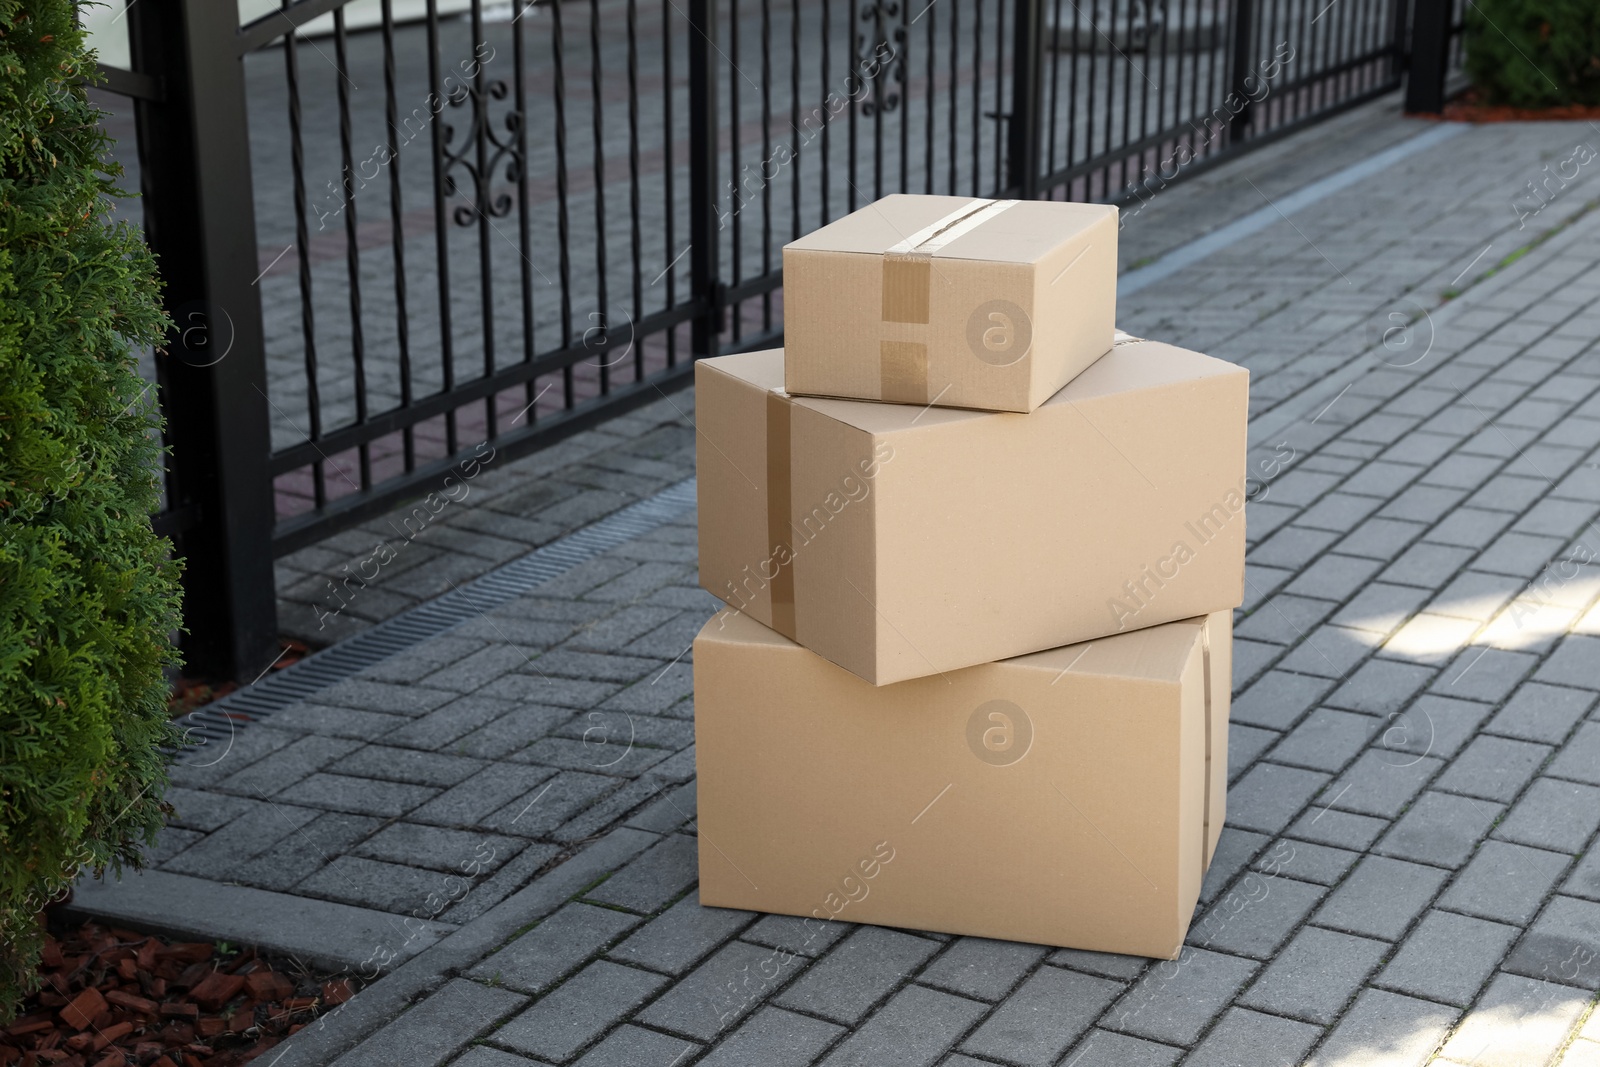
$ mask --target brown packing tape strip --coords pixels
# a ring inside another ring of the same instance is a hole
[[[1201,625],[1201,634],[1203,669],[1205,749],[1205,772],[1203,776],[1203,805],[1201,853],[1201,875],[1202,883],[1209,863],[1208,851],[1210,839],[1213,747],[1212,663],[1210,634],[1211,628],[1211,619],[1208,615]]]
[[[775,568],[771,583],[771,628],[795,641],[795,588],[792,553],[791,478],[791,398],[780,392],[767,393],[767,452],[766,456],[768,549]]]
[[[926,345],[920,342],[884,340],[880,342],[880,400],[892,403],[927,404],[928,357]]]
[[[932,257],[942,245],[1013,206],[1017,201],[980,199],[969,203],[886,250],[883,254],[881,316],[883,322],[926,326],[930,320]],[[928,350],[924,342],[883,340],[880,349],[880,399],[886,402],[928,404]]]

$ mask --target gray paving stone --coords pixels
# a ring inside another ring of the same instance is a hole
[[[478,874],[496,870],[523,848],[526,842],[502,836],[401,822],[388,825],[358,846],[355,853],[364,857],[455,873]]]
[[[1384,581],[1415,585],[1431,590],[1441,587],[1475,554],[1472,549],[1431,543],[1411,544],[1380,576]]]
[[[468,972],[470,977],[527,993],[543,993],[640,922],[636,916],[572,901],[536,924],[533,928],[485,958]]]
[[[1378,740],[1379,746],[1396,755],[1388,756],[1389,762],[1399,765],[1410,761],[1404,757],[1433,756],[1448,759],[1462,748],[1494,708],[1490,704],[1429,694],[1424,694],[1399,713],[1387,717],[1385,727]]]
[[[347,855],[340,855],[295,886],[297,893],[428,919],[436,918],[447,905],[463,892],[461,879],[438,872]]]
[[[1238,827],[1270,834],[1281,831],[1293,817],[1330,780],[1327,774],[1263,762],[1251,769],[1229,792],[1228,824]]]
[[[1121,984],[1047,966],[1035,972],[993,1012],[961,1046],[965,1052],[1013,1063],[1046,1066],[1054,1064],[1069,1045],[1088,1029],[1111,1002],[1123,991]]]
[[[1004,997],[1049,950],[1041,946],[971,937],[962,937],[953,942],[948,949],[919,974],[919,982],[973,999],[995,1001]]]
[[[701,1067],[806,1067],[845,1030],[842,1026],[772,1007],[763,1007],[720,1043],[699,1063]]]
[[[1349,555],[1367,556],[1386,563],[1397,558],[1405,548],[1425,531],[1426,524],[1383,517],[1374,517],[1366,520],[1338,543],[1339,552]]]
[[[461,1057],[453,1061],[450,1067],[545,1067],[536,1061],[484,1045],[473,1045]]]
[[[1385,855],[1454,869],[1467,862],[1477,844],[1487,833],[1504,810],[1501,804],[1431,791],[1423,793],[1373,850]]]
[[[1253,865],[1254,869],[1287,874],[1296,879],[1327,886],[1337,883],[1360,858],[1360,853],[1344,849],[1286,837],[1262,854]]]
[[[231,792],[261,798],[275,794],[307,778],[320,769],[360,747],[360,742],[351,739],[315,736],[305,736],[279,748],[266,757],[255,760],[223,779],[219,788]],[[255,731],[243,731],[247,736]]]
[[[1443,1058],[1472,1064],[1476,1067],[1513,1067],[1548,1063],[1566,1040],[1590,998],[1570,988],[1503,973],[1497,976],[1478,1004],[1467,1014],[1442,1050]]]
[[[1384,819],[1337,810],[1330,807],[1314,805],[1299,816],[1286,832],[1289,836],[1342,849],[1366,851],[1391,824]]]
[[[1151,961],[1144,957],[1066,949],[1053,952],[1048,960],[1051,965],[1070,968],[1088,973],[1125,981],[1135,978],[1151,965]]]
[[[1441,766],[1442,760],[1430,757],[1419,757],[1381,749],[1369,750],[1317,797],[1315,804],[1385,818],[1396,818]]]
[[[1233,878],[1245,868],[1270,839],[1267,835],[1259,834],[1225,825],[1221,833],[1216,850],[1202,884],[1200,899],[1202,903],[1208,903],[1216,898]]]
[[[1493,834],[1498,838],[1561,852],[1578,853],[1600,826],[1600,788],[1549,778],[1536,779]]]
[[[681,974],[753,920],[754,913],[730,909],[702,906],[696,889],[633,934],[610,952],[611,958],[671,974]]]
[[[1427,609],[1430,613],[1487,622],[1508,602],[1523,590],[1525,583],[1507,576],[1491,575],[1469,570],[1461,573],[1435,597]]]
[[[1550,765],[1547,773],[1552,776],[1600,786],[1600,723],[1584,722],[1564,746]]]
[[[1592,848],[1585,852],[1563,887],[1563,892],[1573,896],[1600,901],[1600,849]]]
[[[1238,779],[1259,756],[1279,740],[1282,735],[1275,731],[1248,726],[1231,721],[1228,725],[1228,775],[1230,782]]]
[[[777,999],[777,1005],[849,1024],[857,1023],[875,1004],[931,957],[939,948],[936,943],[907,934],[878,927],[864,926],[858,928]]]
[[[385,737],[386,743],[418,748],[427,751],[455,751],[454,743],[484,725],[511,710],[515,705],[511,702],[469,694],[416,718],[407,720],[405,724]]]
[[[439,789],[427,786],[325,773],[316,773],[286,788],[284,799],[329,810],[383,817],[399,817],[438,795]]]
[[[1531,652],[1476,647],[1469,645],[1436,677],[1432,687],[1433,691],[1456,697],[1481,701],[1493,704],[1504,700],[1522,681],[1537,663],[1538,657]],[[1473,625],[1463,621],[1464,627]]]
[[[1547,893],[1570,864],[1570,856],[1500,841],[1490,840],[1483,844],[1440,900],[1438,906],[1524,927],[1530,921]]]
[[[394,685],[357,677],[341,682],[318,693],[318,700],[331,704],[381,712],[419,716],[452,700],[460,694],[413,685]]]
[[[1100,1021],[1101,1026],[1171,1044],[1192,1045],[1209,1022],[1220,1013],[1256,970],[1259,964],[1231,956],[1185,946],[1178,960],[1159,963],[1146,972],[1128,993],[1110,1009]]]
[[[1227,1012],[1185,1062],[1192,1067],[1298,1067],[1306,1053],[1323,1032],[1320,1027],[1246,1009],[1234,1008]]]
[[[1375,561],[1357,556],[1347,556],[1330,553],[1319,558],[1310,566],[1299,572],[1298,576],[1287,587],[1287,591],[1294,594],[1336,601],[1345,600],[1350,590],[1360,588],[1380,568]]]
[[[1376,581],[1357,588],[1357,593],[1330,619],[1334,624],[1387,636],[1396,630],[1425,603],[1431,593],[1430,589],[1420,589],[1410,585],[1400,585]]]
[[[667,978],[602,960],[591,964],[495,1031],[491,1040],[521,1052],[555,1061],[565,1060],[632,1011],[667,982]]]
[[[900,991],[822,1061],[821,1067],[876,1067],[889,1062],[906,1067],[924,1067],[933,1063],[988,1009],[987,1005],[916,985],[909,985]]]
[[[1237,638],[1282,645],[1292,644],[1303,634],[1316,628],[1338,605],[1331,602],[1279,592],[1251,609],[1248,615],[1237,622],[1234,633]]]
[[[274,802],[255,803],[239,816],[166,862],[165,869],[200,876],[208,876],[219,870],[234,869],[275,846],[318,818],[321,813],[315,809]]]
[[[1240,1004],[1320,1024],[1336,1021],[1351,998],[1390,951],[1387,943],[1306,925],[1266,967],[1257,981],[1237,1000]]]
[[[553,774],[549,769],[506,763],[496,763],[456,786],[439,794],[410,814],[413,820],[448,826],[474,826],[508,803],[535,795]]]
[[[1565,638],[1535,674],[1535,679],[1539,681],[1571,686],[1592,691],[1600,690],[1600,638],[1575,634]]]
[[[856,928],[855,924],[834,920],[823,921],[810,917],[767,915],[762,917],[742,934],[742,940],[775,948],[779,948],[808,957],[819,956],[835,943]]]
[[[1345,627],[1324,624],[1304,637],[1290,652],[1277,662],[1276,667],[1285,671],[1339,680],[1348,675],[1357,664],[1371,653],[1377,640],[1373,634]]]
[[[1338,772],[1359,752],[1382,726],[1382,720],[1369,715],[1319,708],[1311,712],[1273,748],[1270,757],[1273,762],[1331,772]]]
[[[1274,670],[1266,673],[1233,701],[1230,710],[1230,720],[1278,730],[1287,729],[1332,688],[1332,682],[1325,678]]]
[[[1252,872],[1242,879],[1191,928],[1186,942],[1200,947],[1261,959],[1270,957],[1326,893],[1325,887],[1284,877]]]
[[[1435,782],[1435,787],[1442,790],[1504,802],[1509,802],[1519,794],[1552,751],[1550,747],[1506,738],[1482,736],[1472,741]]]
[[[518,798],[490,815],[478,820],[483,826],[504,832],[533,836],[547,834],[621,785],[621,781],[608,776],[567,770],[558,772],[526,796]]]
[[[543,843],[533,843],[525,846],[509,861],[492,874],[476,883],[466,897],[460,899],[440,915],[445,921],[464,924],[480,916],[533,880],[541,870],[559,857],[560,849],[554,845]]]
[[[1376,659],[1362,665],[1325,698],[1325,703],[1331,706],[1382,715],[1399,711],[1411,697],[1424,688],[1434,675],[1433,668],[1420,665]]]
[[[440,753],[383,745],[369,745],[327,767],[330,773],[358,777],[445,787],[457,784],[487,766],[483,761]]]
[[[1097,1029],[1088,1034],[1062,1062],[1073,1067],[1171,1067],[1183,1053],[1182,1049],[1104,1030]],[[948,1067],[958,1067],[954,1060],[947,1062]],[[966,1064],[978,1064],[970,1060]]]
[[[1374,980],[1374,984],[1396,991],[1464,1007],[1471,1003],[1520,932],[1514,927],[1441,911],[1430,911]]]
[[[1420,1067],[1427,1062],[1457,1017],[1458,1012],[1433,1003],[1379,990],[1365,990],[1323,1043],[1306,1062],[1306,1067],[1345,1067],[1352,1064],[1380,1062],[1386,1067]]]
[[[1600,903],[1558,895],[1548,903],[1505,962],[1503,969],[1513,973],[1592,990],[1600,989]]]
[[[625,1025],[611,1032],[597,1045],[576,1061],[575,1067],[676,1067],[701,1048],[697,1044],[637,1027]]]
[[[653,912],[696,882],[698,876],[696,839],[682,834],[673,834],[633,860],[625,867],[585,894],[585,898],[596,902],[624,907],[640,912]]]
[[[1387,940],[1395,940],[1428,905],[1447,877],[1446,871],[1379,856],[1367,856],[1350,874],[1313,918],[1314,922],[1351,933]]]
[[[341,1067],[377,1067],[399,1063],[435,1066],[448,1062],[471,1040],[489,1030],[500,1020],[526,1003],[527,997],[461,979],[448,982],[426,999],[388,1023],[375,1034],[335,1062]]]
[[[708,1042],[759,1006],[797,972],[804,963],[781,951],[735,941],[721,948],[675,984],[637,1017],[639,1022]]]

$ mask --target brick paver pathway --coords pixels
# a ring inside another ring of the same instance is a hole
[[[1254,370],[1253,459],[1263,488],[1251,505],[1247,604],[1238,616],[1228,822],[1183,958],[1172,963],[841,924],[808,939],[799,921],[697,906],[689,641],[713,604],[695,585],[692,514],[239,735],[225,760],[194,759],[176,772],[178,818],[157,855],[158,868],[393,914],[393,937],[376,947],[402,957],[409,916],[446,923],[444,937],[284,1046],[278,1064],[638,1065],[895,1064],[1251,1065],[1591,1064],[1600,1059],[1600,852],[1600,575],[1593,569],[1600,508],[1600,215],[1583,212],[1600,186],[1584,171],[1520,230],[1512,198],[1598,132],[1581,123],[1474,128],[1298,212],[1123,301],[1122,327],[1239,360]],[[689,473],[688,396],[623,423],[593,455],[548,456],[510,467],[459,512],[539,538],[659,485]],[[1316,177],[1415,131],[1383,105],[1167,191],[1125,230],[1125,256],[1287,199],[1286,176]],[[464,520],[455,520],[412,572],[479,573]],[[354,540],[303,566],[308,576],[365,548]],[[1481,276],[1549,229],[1557,231],[1489,278]],[[546,498],[529,470],[566,471]]]

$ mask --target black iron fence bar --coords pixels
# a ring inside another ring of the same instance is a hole
[[[689,0],[689,21],[690,147],[690,253],[691,291],[702,305],[692,322],[691,344],[693,357],[716,355],[723,308],[719,269],[718,164],[718,122],[716,45],[718,0]]]
[[[462,463],[465,454],[452,453],[417,467],[414,476],[400,483],[384,483],[338,498],[319,510],[278,522],[272,533],[271,552],[282,555],[316,543],[328,536],[330,527],[342,529],[383,514],[400,505],[426,495],[428,485],[440,485],[443,478]],[[658,399],[692,383],[693,362],[666,369],[646,381],[627,384],[609,394],[541,419],[539,423],[493,439],[495,465],[508,462]],[[457,401],[483,398],[490,394],[481,378],[458,386]]]
[[[348,277],[355,420],[356,424],[365,423],[368,414],[361,290],[360,254],[357,233],[356,187],[352,148],[349,83],[343,72],[348,70],[344,8],[334,10],[335,52],[336,69],[341,74],[336,80],[336,96],[339,121],[340,158],[342,167],[341,190],[346,232],[346,260]],[[358,454],[359,485],[371,485],[370,449],[363,443]]]
[[[1045,43],[1043,29],[1043,0],[1018,0],[1013,47],[1013,77],[1011,111],[1007,133],[1007,155],[1009,167],[1006,180],[1007,187],[1022,199],[1035,199],[1038,194],[1038,178],[1041,165],[1039,127],[1042,87],[1042,50]]]
[[[272,452],[266,467],[274,477],[295,471],[391,434],[433,419],[506,390],[522,386],[540,376],[596,359],[595,348],[582,343],[540,356],[532,361],[511,363],[489,375],[463,381],[448,392],[433,393],[414,401],[410,406],[372,414],[366,422],[331,430],[317,442],[305,442]],[[704,312],[705,302],[690,302],[653,313],[635,324],[634,337],[648,336],[691,321]],[[764,278],[759,281],[769,290],[781,284],[781,279]]]
[[[292,4],[286,4],[272,13],[235,28],[227,35],[209,43],[214,46],[225,42],[231,42],[236,55],[241,57],[275,42],[318,18],[344,6],[350,0],[297,0]]]
[[[394,280],[396,329],[396,350],[399,380],[399,405],[403,410],[413,404],[412,371],[405,259],[405,241],[401,174],[400,143],[396,78],[392,0],[381,0],[381,18],[386,135],[391,147],[389,166],[390,225]],[[415,436],[410,423],[402,431],[402,470],[409,475],[415,468]]]
[[[1410,48],[1410,58],[1405,97],[1405,110],[1417,113],[1441,113],[1444,105],[1450,43],[1454,26],[1453,0],[1414,0]]]

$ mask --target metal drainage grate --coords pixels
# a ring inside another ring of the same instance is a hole
[[[384,660],[508,602],[606,552],[666,524],[696,504],[696,480],[689,478],[495,569],[477,579],[351,637],[177,720],[197,744],[228,739],[237,728],[267,717]]]

